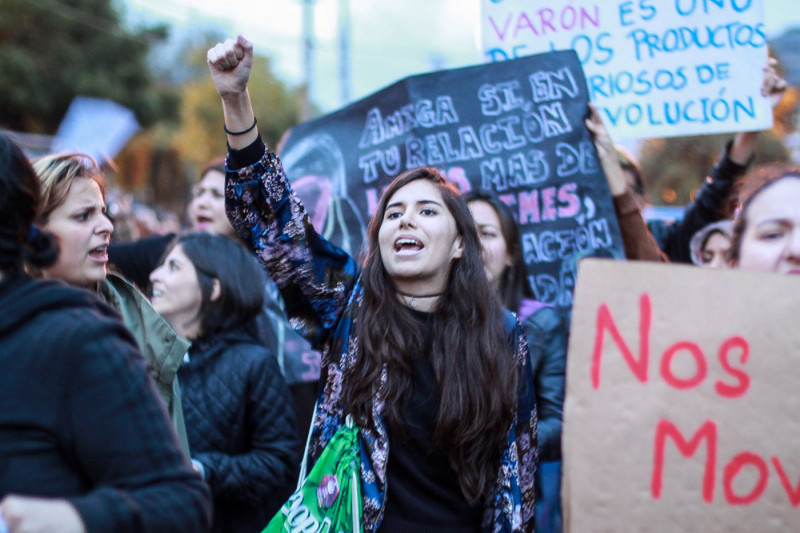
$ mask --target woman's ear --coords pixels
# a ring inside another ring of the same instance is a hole
[[[451,251],[451,260],[454,259],[460,258],[463,256],[464,248],[463,236],[458,235],[453,243]]]
[[[221,294],[221,286],[219,280],[215,277],[212,282],[212,290],[210,296],[210,301],[215,301],[220,298]]]

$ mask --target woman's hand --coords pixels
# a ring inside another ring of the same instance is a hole
[[[207,60],[212,80],[222,100],[225,125],[228,136],[228,144],[233,149],[240,149],[246,147],[257,139],[259,130],[255,126],[255,119],[247,87],[253,63],[253,44],[240,34],[236,40],[230,39],[216,45],[208,51]]]
[[[618,156],[611,137],[594,105],[589,102],[589,115],[585,122],[587,129],[591,132],[598,154],[599,161],[604,171],[609,188],[612,196],[617,197],[625,193],[627,185],[623,171],[620,165]]]
[[[780,102],[788,86],[786,81],[777,71],[778,61],[774,58],[768,58],[768,63],[763,69],[764,74],[760,91],[762,96],[767,97],[773,110]],[[728,156],[733,162],[742,165],[749,165],[755,153],[756,145],[759,131],[746,131],[737,133],[734,138]]]
[[[773,109],[779,104],[788,86],[786,80],[778,73],[777,69],[778,63],[777,59],[769,57],[767,66],[763,69],[764,75],[761,88],[761,95],[770,99],[770,104]]]
[[[0,503],[0,511],[8,529],[9,533],[86,533],[85,525],[74,506],[64,499],[50,499],[10,495],[5,498]]]
[[[209,50],[207,54],[207,60],[212,79],[217,90],[223,100],[230,96],[237,97],[246,91],[253,63],[253,44],[240,34],[236,40],[230,39],[218,44]]]
[[[616,158],[616,152],[611,137],[594,105],[590,102],[588,105],[589,110],[589,114],[585,121],[586,126],[592,134],[593,140],[598,151],[598,156],[601,158],[611,157]]]

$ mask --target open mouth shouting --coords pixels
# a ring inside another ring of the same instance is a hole
[[[108,242],[101,245],[91,249],[88,254],[91,259],[96,262],[101,263],[108,263]]]
[[[411,237],[404,236],[395,240],[394,247],[395,254],[407,256],[408,255],[413,255],[419,253],[424,247],[423,243],[419,240]]]
[[[195,217],[195,227],[198,229],[204,229],[212,225],[214,221],[213,218],[203,215],[199,215]]]

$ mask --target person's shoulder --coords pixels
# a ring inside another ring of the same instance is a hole
[[[125,317],[141,315],[143,313],[156,314],[147,298],[135,284],[123,276],[113,272],[109,272],[105,280],[101,285],[101,293],[109,304],[113,307]]]
[[[256,389],[264,391],[271,388],[282,387],[281,383],[285,381],[279,363],[273,353],[254,339],[248,339],[239,337],[238,341],[227,339],[225,346],[209,359],[214,368],[214,372],[221,376],[225,376],[229,379],[255,384]]]
[[[232,347],[235,351],[232,356],[242,366],[247,368],[249,373],[271,375],[275,373],[281,373],[280,366],[274,354],[268,349],[254,340],[253,342],[241,343]]]
[[[538,306],[533,307],[522,322],[523,326],[532,326],[538,329],[548,331],[558,328],[562,322],[562,315],[556,307],[539,302],[535,302]]]
[[[135,301],[144,297],[140,290],[131,282],[121,274],[114,272],[109,272],[104,281],[101,285],[100,292],[107,300],[109,296],[112,296],[112,301],[115,299],[123,301]]]
[[[92,322],[94,316],[98,315],[102,317],[118,318],[118,314],[112,308],[102,301],[98,295],[87,289],[70,286],[62,282],[53,280],[35,280],[27,277],[19,276],[13,283],[2,299],[16,308],[17,316],[21,317],[39,315],[47,315],[51,313],[67,313],[72,311],[76,318],[84,322]]]
[[[225,351],[230,356],[234,356],[240,360],[244,360],[258,362],[274,358],[269,350],[256,339],[252,339],[245,341],[236,343],[228,346]]]
[[[120,315],[91,291],[66,285],[60,282],[29,280],[18,288],[14,314],[22,327],[23,335],[34,332],[36,336],[30,336],[30,343],[39,347],[35,351],[57,352],[60,360],[76,362],[76,358],[93,357],[100,351],[112,357],[126,355],[136,352],[136,346],[129,333],[122,324]]]
[[[206,350],[217,355],[213,356],[228,366],[238,367],[242,370],[256,366],[264,366],[275,360],[271,351],[266,347],[251,333],[242,329],[221,332],[203,342],[207,346]]]

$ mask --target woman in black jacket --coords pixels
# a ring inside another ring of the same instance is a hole
[[[224,237],[198,232],[180,236],[169,250],[161,264],[151,275],[153,306],[178,333],[194,342],[179,372],[187,432],[193,461],[211,488],[214,500],[214,532],[260,532],[291,492],[299,463],[299,449],[290,395],[275,357],[260,344],[255,334],[253,321],[263,305],[263,273],[253,257],[243,247]]]

